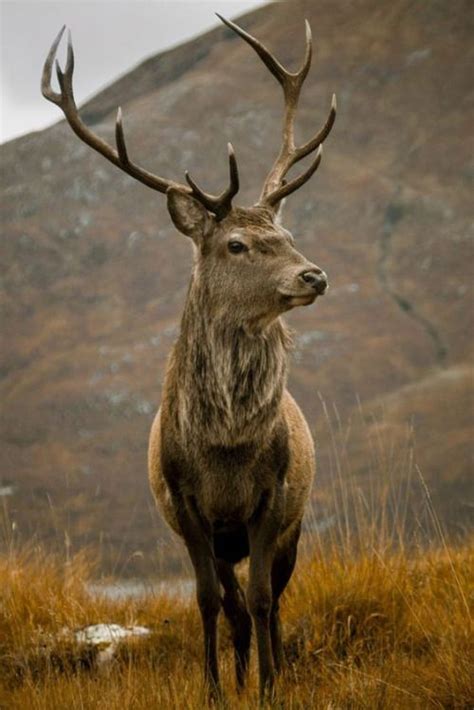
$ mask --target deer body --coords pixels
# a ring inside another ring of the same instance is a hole
[[[182,318],[180,334],[169,359],[160,410],[153,425],[149,444],[149,471],[151,487],[166,521],[186,541],[196,572],[198,602],[203,616],[207,658],[206,673],[217,688],[216,623],[221,602],[220,587],[228,597],[223,603],[235,637],[237,679],[242,684],[248,663],[251,623],[249,613],[253,616],[260,648],[261,688],[271,685],[274,666],[280,667],[282,655],[278,600],[292,573],[304,509],[310,490],[315,468],[313,443],[305,419],[286,387],[287,361],[290,338],[280,313],[302,303],[312,302],[326,287],[325,275],[294,248],[293,238],[279,223],[275,213],[264,208],[237,209],[210,229],[207,216],[192,198],[172,190],[168,193],[169,211],[177,227],[192,237],[196,248],[195,264]],[[250,554],[248,609],[232,566]],[[305,281],[309,274],[321,279]]]
[[[240,187],[236,157],[229,143],[229,186],[218,196],[204,192],[186,172],[186,185],[154,175],[131,161],[126,147],[120,108],[116,120],[116,150],[95,134],[80,120],[71,85],[75,61],[70,36],[64,73],[56,62],[60,93],[51,88],[52,65],[64,28],[55,40],[45,62],[42,79],[42,94],[62,109],[75,134],[105,158],[145,185],[166,194],[168,211],[177,229],[192,240],[195,254],[194,267],[181,322],[180,333],[168,361],[161,406],[152,427],[149,448],[149,478],[155,499],[169,525],[184,539],[195,573],[197,599],[203,623],[205,677],[211,694],[220,696],[217,654],[217,618],[222,607],[231,626],[238,688],[243,685],[248,667],[252,625],[256,633],[261,698],[272,692],[275,671],[280,669],[283,657],[278,602],[293,572],[301,524],[315,469],[313,442],[306,421],[286,387],[287,359],[291,340],[281,317],[286,310],[312,304],[328,287],[325,273],[296,250],[292,235],[280,225],[282,200],[304,184],[320,166],[322,145],[336,118],[335,96],[326,123],[312,139],[300,146],[294,144],[294,121],[301,88],[311,64],[311,30],[306,22],[306,51],[302,67],[297,73],[288,72],[259,41],[230,21],[219,18],[253,48],[283,88],[285,103],[282,148],[265,181],[258,203],[245,209],[231,204]],[[249,577],[246,595],[233,571],[236,563],[249,556]],[[287,180],[288,171],[299,161],[314,152],[313,162],[298,176]]]

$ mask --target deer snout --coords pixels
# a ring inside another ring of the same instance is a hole
[[[315,268],[308,270],[303,271],[298,277],[307,285],[311,286],[315,290],[318,295],[323,295],[326,290],[328,286],[328,281],[326,273],[320,269],[316,267]]]

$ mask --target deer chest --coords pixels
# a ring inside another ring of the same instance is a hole
[[[250,518],[258,503],[262,488],[262,483],[258,475],[258,457],[255,452],[244,446],[235,447],[213,447],[205,452],[199,463],[200,472],[198,484],[195,489],[195,493],[198,504],[204,516],[211,522],[219,521],[223,523],[244,522]]]

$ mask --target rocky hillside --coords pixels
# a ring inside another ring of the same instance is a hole
[[[417,502],[422,493],[421,474],[444,521],[455,531],[462,531],[472,510],[471,449],[473,319],[471,213],[473,167],[468,149],[473,123],[471,69],[474,63],[471,3],[356,0],[295,0],[266,6],[241,18],[241,24],[264,41],[287,66],[298,67],[303,52],[305,16],[312,24],[317,53],[299,112],[298,135],[308,138],[326,117],[332,92],[337,92],[339,114],[317,175],[287,202],[286,221],[304,254],[328,271],[331,287],[325,299],[288,317],[296,333],[290,387],[303,407],[318,440],[321,479],[313,494],[316,518],[330,515],[335,480],[365,492],[393,484]],[[106,566],[122,572],[130,556],[140,550],[148,561],[157,541],[168,540],[153,509],[146,478],[146,452],[149,427],[159,400],[165,359],[176,334],[192,259],[190,243],[174,231],[162,196],[133,181],[78,141],[64,121],[50,128],[1,146],[2,240],[1,489],[8,521],[16,523],[16,535],[62,545],[100,544]],[[240,204],[252,204],[279,145],[281,114],[280,89],[247,45],[222,26],[190,42],[148,60],[83,106],[83,116],[99,135],[112,142],[116,105],[122,105],[128,147],[133,159],[152,171],[181,181],[186,168],[208,189],[217,192],[227,179],[225,142],[233,141],[241,168]],[[76,73],[81,71],[81,55],[76,56]]]

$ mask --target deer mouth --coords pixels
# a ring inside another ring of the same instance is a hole
[[[314,302],[318,295],[317,293],[313,292],[312,293],[296,294],[282,293],[283,299],[285,303],[288,307],[293,307],[310,305]]]

